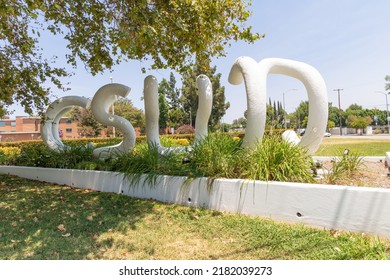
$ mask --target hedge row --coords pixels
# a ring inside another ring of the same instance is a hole
[[[64,144],[73,146],[80,145],[85,145],[92,142],[97,146],[101,146],[114,145],[119,143],[122,139],[120,136],[115,138],[79,138],[75,139],[63,140]],[[32,148],[32,147],[37,146],[35,147],[40,147],[44,144],[42,140],[28,140],[30,141],[7,142],[0,142],[0,147],[16,147],[20,148],[28,146]],[[167,134],[161,136],[169,139],[187,139],[190,144],[194,141],[194,134]],[[275,129],[271,131],[269,130],[265,131],[265,135],[280,135],[286,130],[282,129]],[[242,139],[245,135],[245,132],[229,132],[225,133],[234,137],[238,137]],[[141,142],[146,141],[146,136],[138,136],[136,139],[136,144]]]

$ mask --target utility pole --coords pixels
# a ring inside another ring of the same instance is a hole
[[[383,92],[379,91],[375,91],[376,93],[380,93],[384,95],[385,95],[386,99],[386,116],[388,127],[388,132],[390,135],[390,120],[389,115],[388,100],[388,93]]]
[[[344,90],[342,89],[341,89],[337,88],[339,89],[335,89],[333,90],[338,92],[338,98],[339,114],[339,118],[340,132],[340,136],[342,136],[342,116],[340,102],[340,91]]]

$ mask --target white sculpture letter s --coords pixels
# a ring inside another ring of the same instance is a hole
[[[93,151],[95,156],[103,159],[111,157],[114,157],[127,152],[134,148],[136,136],[135,131],[131,123],[122,117],[110,114],[109,110],[111,106],[115,101],[117,96],[126,97],[130,91],[129,87],[120,84],[112,83],[114,84],[109,84],[102,87],[97,91],[92,100],[91,106],[94,117],[97,121],[105,125],[114,126],[120,130],[123,134],[123,141],[116,145],[98,148]]]

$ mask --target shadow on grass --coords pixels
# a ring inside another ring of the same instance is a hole
[[[128,228],[137,229],[137,223],[144,215],[153,211],[154,202],[135,199],[114,194],[102,193],[33,181],[11,176],[0,175],[0,259],[95,259],[103,258],[105,248],[110,247],[110,239],[98,239],[102,234],[113,231],[120,232]]]
[[[0,259],[37,259],[42,260],[59,259],[63,260],[70,259],[191,259],[390,259],[390,242],[357,234],[320,230],[299,225],[291,225],[270,220],[230,214],[198,208],[194,208],[137,199],[126,196],[78,189],[8,176],[0,175]]]

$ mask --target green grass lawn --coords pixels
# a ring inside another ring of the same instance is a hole
[[[357,137],[355,138],[325,138],[315,155],[318,156],[340,156],[345,149],[356,152],[362,156],[385,156],[386,152],[390,151],[390,140],[382,139],[373,139],[361,138]]]
[[[315,229],[301,225],[291,225],[264,219],[218,212],[209,210],[162,204],[154,201],[136,199],[120,195],[83,190],[40,182],[0,174],[0,259],[161,259],[306,259],[390,259],[390,241],[362,235]]]

